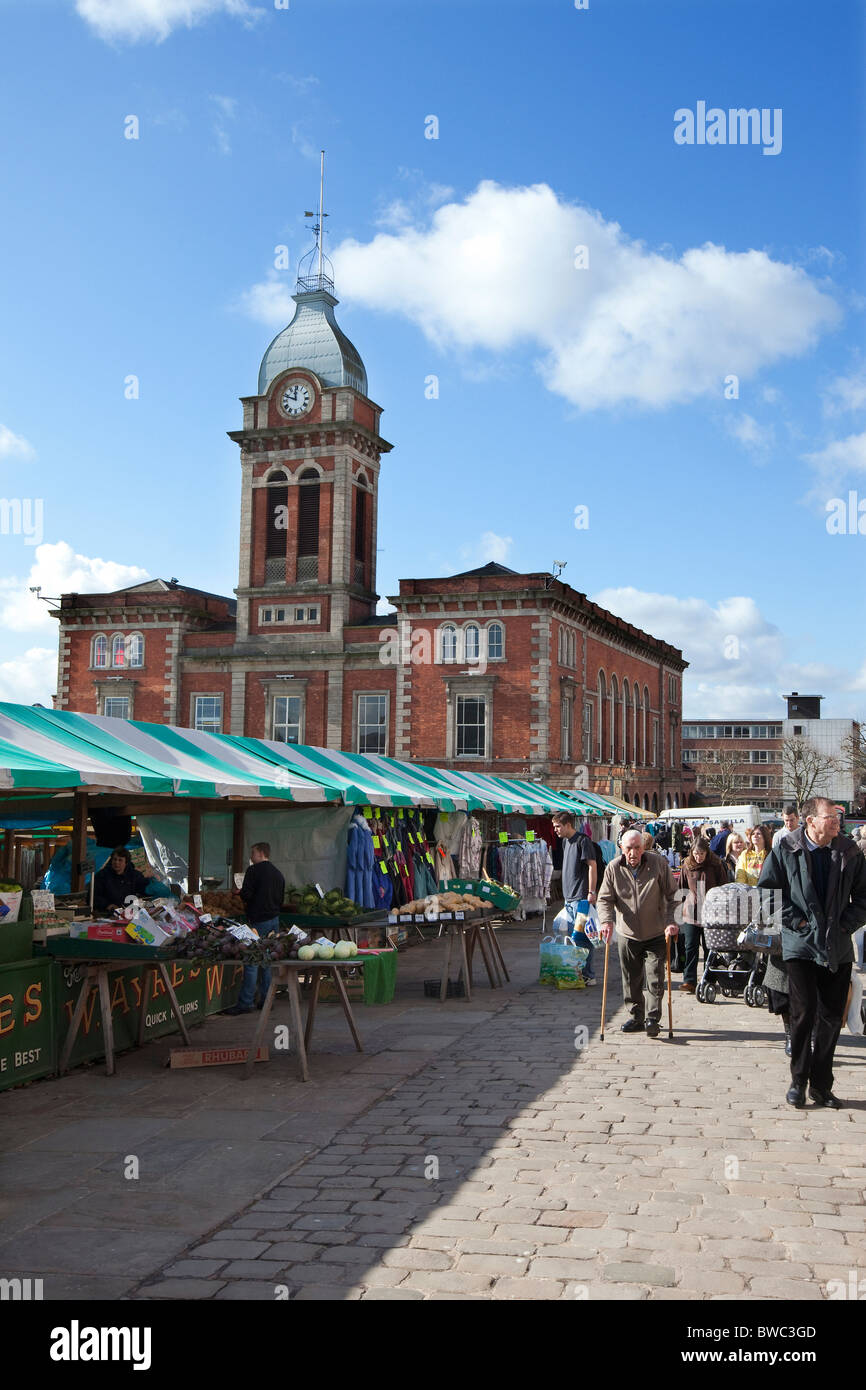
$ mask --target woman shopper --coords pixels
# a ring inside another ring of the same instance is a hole
[[[753,886],[757,886],[759,876],[765,860],[771,849],[771,835],[764,825],[757,825],[746,830],[747,847],[740,855],[737,862],[735,881]]]
[[[686,894],[682,904],[682,935],[684,939],[684,976],[681,989],[685,993],[694,993],[697,985],[697,973],[701,931],[701,913],[706,893],[712,888],[720,886],[728,881],[727,866],[710,850],[708,841],[701,837],[696,840],[691,851],[681,865],[679,885]]]
[[[722,854],[719,856],[728,869],[730,883],[735,881],[738,861],[740,856],[747,848],[746,840],[741,832],[733,830],[727,836]]]

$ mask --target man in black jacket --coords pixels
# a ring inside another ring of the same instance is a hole
[[[781,889],[782,948],[788,976],[791,1047],[791,1085],[785,1099],[798,1109],[805,1105],[806,1084],[815,1103],[840,1109],[841,1103],[833,1093],[833,1056],[841,1029],[854,957],[851,935],[866,922],[866,860],[852,842],[840,834],[839,814],[831,801],[820,797],[807,800],[801,809],[804,825],[784,835],[765,861],[758,883],[760,889]]]
[[[251,862],[245,873],[240,895],[245,905],[248,923],[256,929],[261,937],[277,931],[285,892],[285,881],[283,875],[270,861],[270,843],[260,842],[251,847],[250,856]],[[244,974],[237,1004],[224,1012],[235,1014],[250,1012],[254,1006],[259,967],[255,965],[244,966]],[[270,983],[270,970],[262,969],[260,988],[263,1001]]]

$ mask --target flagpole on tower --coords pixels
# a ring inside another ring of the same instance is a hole
[[[321,278],[323,271],[324,199],[324,161],[325,153],[323,149],[321,153],[320,176],[319,225],[320,229],[319,236],[318,276],[321,284]]]

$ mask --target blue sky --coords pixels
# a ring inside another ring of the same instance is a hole
[[[360,350],[393,452],[384,459],[380,490],[379,593],[394,594],[400,576],[450,574],[493,557],[519,571],[567,560],[564,579],[686,653],[686,716],[782,713],[778,695],[791,688],[825,694],[825,714],[866,715],[866,671],[860,591],[866,537],[827,533],[827,501],[854,492],[866,502],[866,367],[863,355],[863,10],[853,2],[797,3],[591,0],[585,11],[564,0],[291,1],[290,8],[244,0],[0,0],[0,186],[3,190],[0,361],[0,495],[31,502],[31,534],[0,534],[0,695],[47,702],[55,687],[55,627],[28,591],[101,590],[153,574],[230,594],[237,580],[239,465],[225,431],[240,428],[239,396],[253,392],[262,351],[290,316],[295,262],[311,241],[302,214],[316,203],[319,148],[326,148],[330,251],[336,264],[339,322]],[[698,106],[782,110],[780,153],[764,154],[761,144],[676,144],[674,112]],[[293,270],[274,270],[274,247],[288,244]],[[139,139],[123,138],[127,116],[138,117]],[[589,527],[574,529],[577,505],[589,507]],[[139,399],[124,398],[129,375],[139,378]],[[439,377],[438,399],[424,397],[429,375]],[[437,117],[438,139],[424,138],[427,117]],[[725,399],[725,378],[734,374],[739,395]]]

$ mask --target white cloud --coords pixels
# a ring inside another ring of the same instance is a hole
[[[183,26],[191,28],[216,14],[227,14],[251,23],[262,13],[248,6],[245,0],[76,0],[76,12],[93,28],[99,37],[107,41],[135,42],[153,40],[161,43],[175,29]]]
[[[721,599],[715,607],[702,598],[681,598],[668,594],[649,593],[632,588],[608,588],[592,596],[594,602],[681,650],[689,665],[684,676],[684,718],[743,716],[784,717],[785,707],[780,697],[786,690],[818,687],[839,690],[850,687],[851,674],[819,663],[795,663],[787,658],[787,640],[781,631],[764,617],[754,599],[743,595]]]
[[[218,109],[214,122],[214,131],[220,153],[227,155],[231,153],[231,142],[229,132],[229,123],[235,119],[237,113],[238,101],[234,98],[218,95],[211,95],[210,99]]]
[[[746,413],[741,416],[726,418],[726,425],[728,432],[746,448],[756,452],[763,452],[770,448],[775,440],[775,432],[772,426],[762,426],[750,415]]]
[[[35,456],[35,451],[32,445],[24,438],[15,434],[5,425],[0,424],[0,459],[9,458],[14,458],[27,461]]]
[[[57,651],[32,646],[19,657],[0,662],[0,700],[23,704],[40,703],[50,708],[57,685]]]
[[[705,396],[722,397],[724,376],[733,372],[746,379],[783,358],[802,355],[842,314],[834,300],[799,267],[775,261],[758,249],[738,253],[712,244],[686,250],[678,259],[651,251],[593,210],[561,201],[547,185],[509,189],[487,180],[462,202],[438,207],[429,222],[378,234],[367,244],[345,240],[333,254],[341,290],[370,307],[405,314],[439,347],[500,353],[519,347],[540,350],[544,355],[538,365],[549,388],[584,410],[630,402],[643,407],[660,407]],[[576,247],[588,247],[589,268],[575,268]]]
[[[507,563],[508,553],[513,543],[513,538],[499,535],[492,531],[485,531],[478,540],[460,548],[461,562],[464,568],[476,568],[493,561],[503,565]]]
[[[812,465],[818,476],[815,486],[806,498],[823,506],[828,499],[828,492],[836,492],[852,474],[866,472],[866,430],[862,433],[849,435],[845,438],[832,441],[820,450],[803,455],[804,459]]]
[[[242,312],[254,320],[272,328],[281,328],[286,326],[293,318],[296,307],[292,298],[292,291],[285,279],[275,271],[270,271],[266,280],[258,282],[242,293],[239,299],[239,306]]]
[[[826,415],[837,415],[844,412],[858,410],[866,406],[866,362],[849,374],[837,377],[830,384],[823,396],[824,410]]]
[[[142,568],[77,554],[66,542],[40,544],[35,551],[34,562],[26,579],[14,578],[0,579],[0,625],[10,630],[24,632],[42,629],[56,628],[56,620],[51,618],[48,605],[29,591],[31,587],[40,586],[46,597],[58,597],[65,592],[111,592],[127,585],[142,582],[149,576]]]

